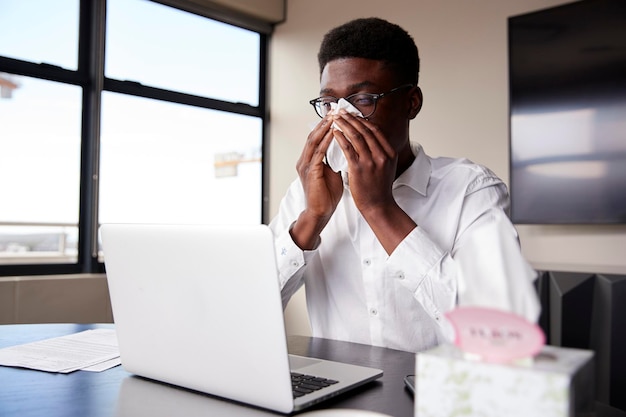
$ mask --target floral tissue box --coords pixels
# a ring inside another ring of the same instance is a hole
[[[479,310],[487,316],[476,318],[475,311],[465,308],[448,317],[455,327],[456,335],[455,345],[445,344],[416,355],[415,417],[574,417],[593,411],[595,401],[594,378],[594,355],[592,351],[543,345],[543,334],[539,334],[535,328],[529,333],[518,324],[493,320],[493,311]],[[519,345],[533,345],[530,355],[506,357],[506,352],[524,351]],[[498,315],[512,315],[502,312],[494,312]],[[541,344],[536,342],[538,333]]]

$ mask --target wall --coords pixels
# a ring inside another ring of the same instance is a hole
[[[0,324],[21,323],[52,323],[56,322],[77,323],[100,323],[113,321],[106,279],[104,274],[77,274],[71,275],[37,276],[19,277],[0,277]]]
[[[326,31],[353,18],[376,16],[398,23],[412,34],[419,48],[422,62],[420,84],[424,93],[424,107],[411,126],[411,139],[421,143],[430,155],[464,156],[489,167],[508,183],[508,89],[507,66],[507,17],[565,3],[561,0],[391,0],[383,2],[376,0],[315,1],[287,0],[287,21],[276,27],[270,51],[270,141],[270,215],[275,214],[282,196],[291,181],[296,177],[295,164],[312,123],[318,120],[307,100],[319,95],[319,73],[316,56],[320,40]],[[617,273],[626,273],[626,226],[601,227],[585,226],[526,226],[518,226],[524,255],[538,269]],[[299,293],[287,309],[287,324],[290,332],[309,334],[303,307],[303,294]]]

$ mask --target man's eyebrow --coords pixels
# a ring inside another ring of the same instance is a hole
[[[363,88],[371,86],[375,84],[369,81],[364,81],[362,82],[356,83],[349,86],[348,89],[352,91],[363,89]],[[320,96],[333,96],[333,90],[328,88],[325,88],[320,90]]]

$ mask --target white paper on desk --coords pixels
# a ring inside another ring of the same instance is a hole
[[[111,329],[93,329],[69,335],[0,349],[0,365],[6,366],[21,367],[51,372],[66,373],[96,365],[119,357],[119,352],[115,330]]]
[[[121,360],[118,356],[116,358],[87,367],[79,369],[83,371],[96,372],[101,372],[119,365],[121,365]]]

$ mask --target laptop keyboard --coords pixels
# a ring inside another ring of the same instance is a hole
[[[291,373],[293,397],[297,398],[337,383],[339,381],[293,372]]]

